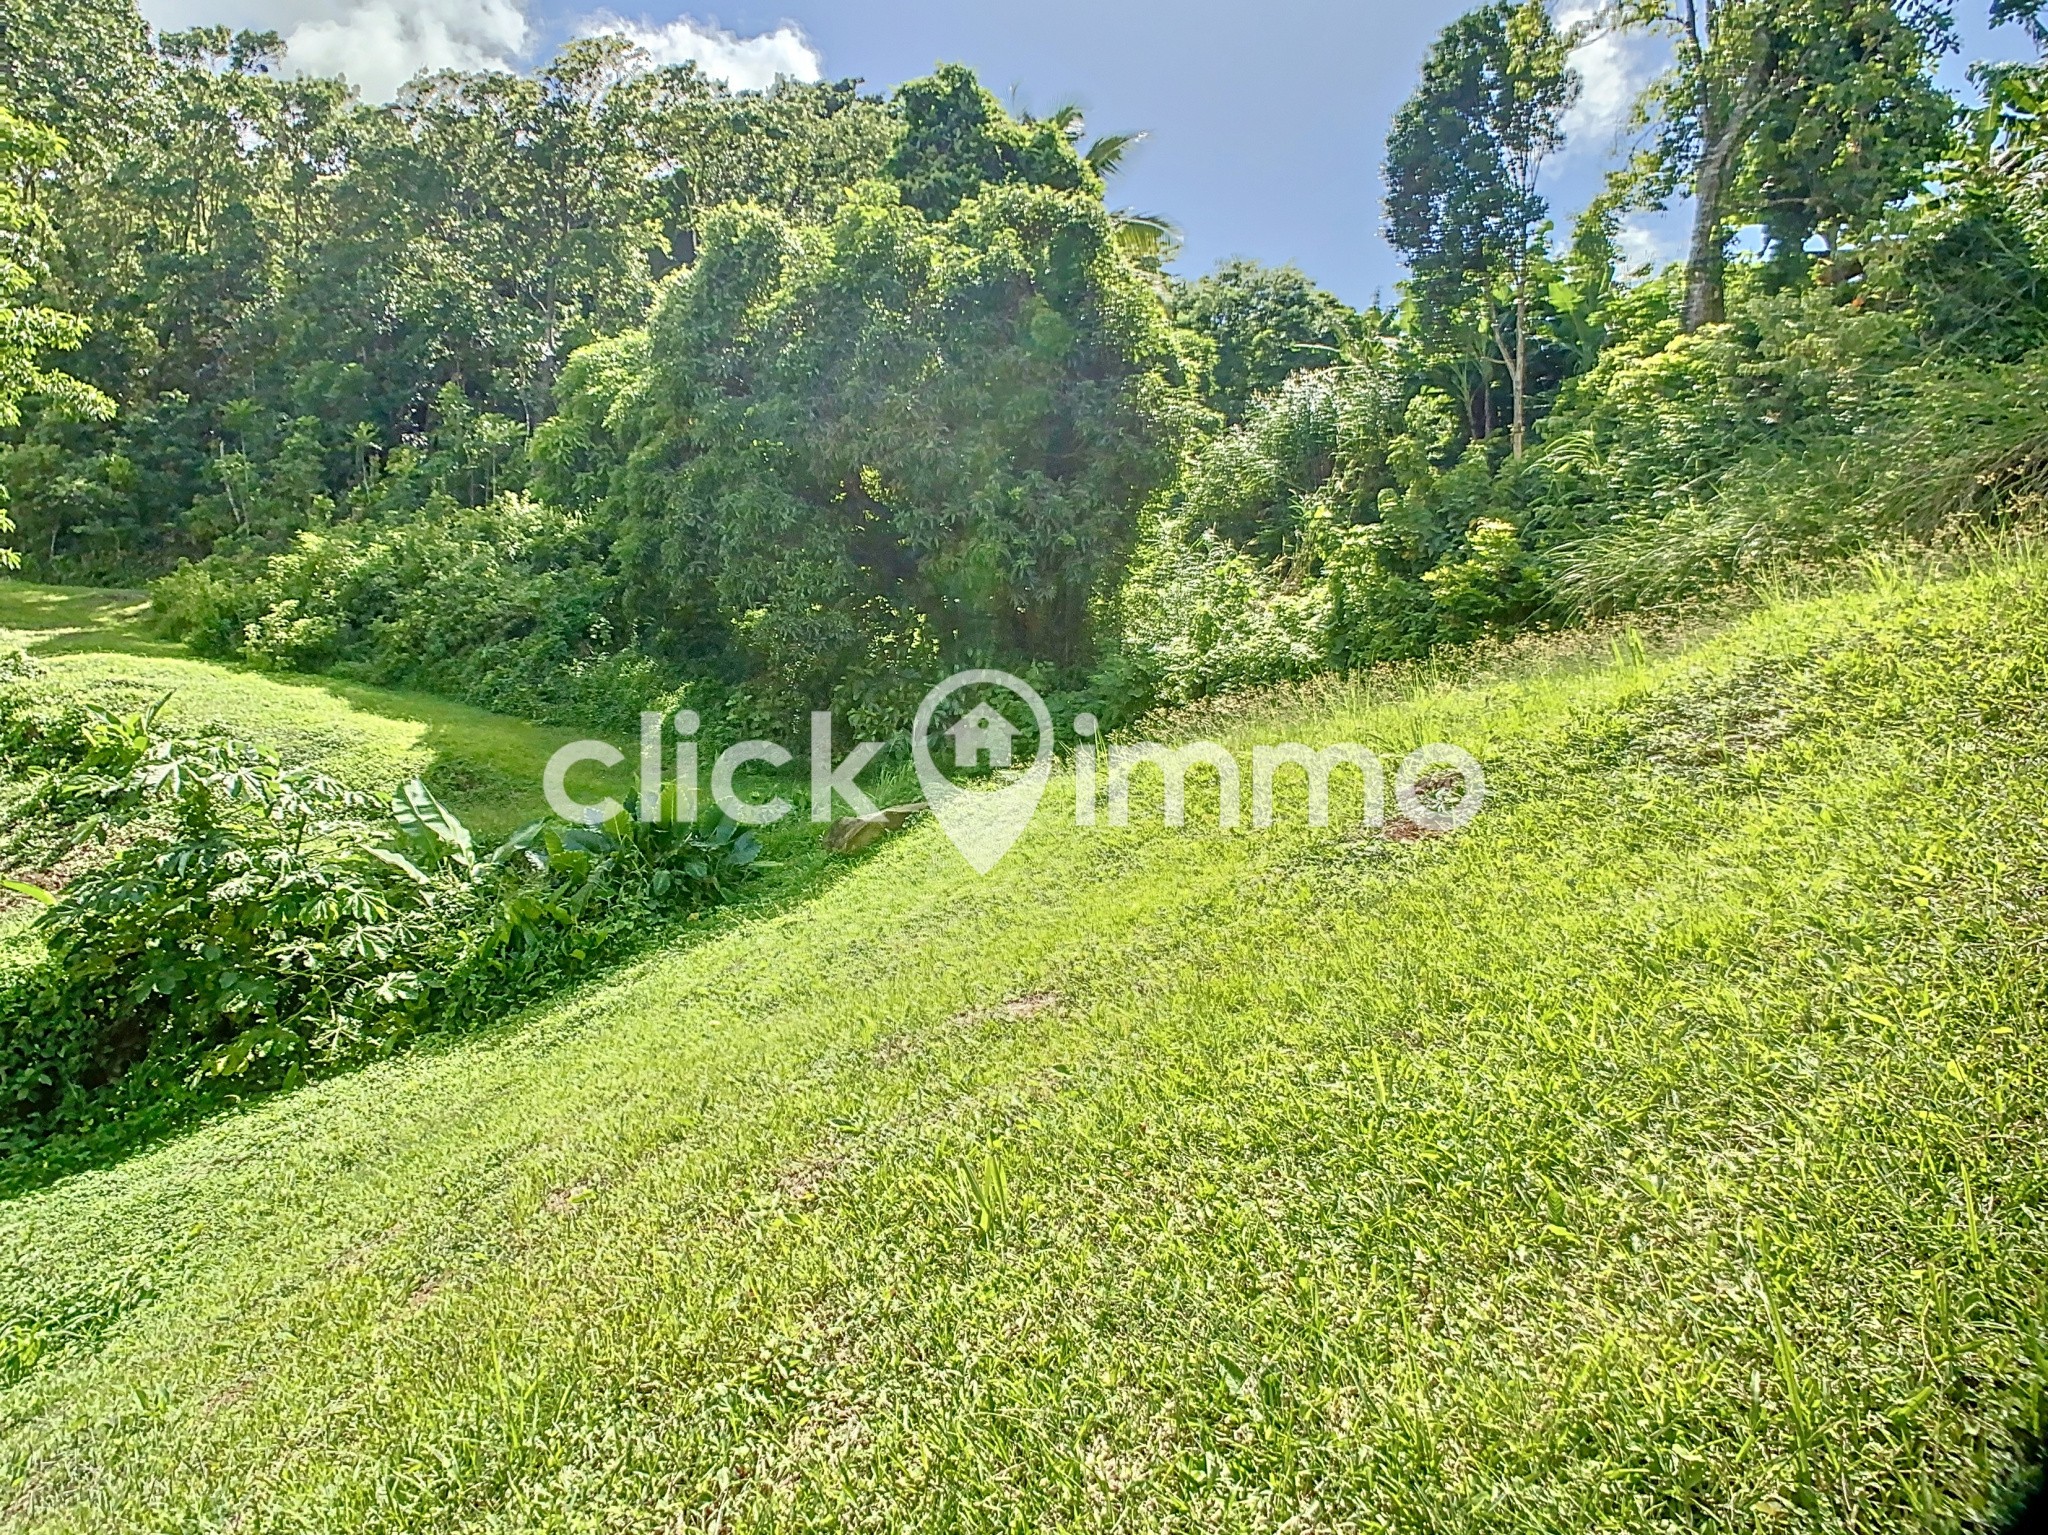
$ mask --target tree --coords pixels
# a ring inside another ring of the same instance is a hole
[[[1917,5],[1908,13],[1886,0],[1799,7],[1789,28],[1797,75],[1793,88],[1762,111],[1745,160],[1738,202],[1758,215],[1781,266],[1803,268],[1808,241],[1820,239],[1823,277],[1832,284],[1853,275],[1845,246],[1881,218],[1889,205],[1922,185],[1929,163],[1948,156],[1957,104],[1931,78],[1935,58],[1955,45],[1948,17],[1936,8]]]
[[[68,159],[90,163],[106,140],[118,138],[132,129],[151,80],[149,30],[132,0],[10,0],[0,11],[0,98],[21,118],[58,134]]]
[[[1231,260],[1198,280],[1173,284],[1170,305],[1175,323],[1205,339],[1214,354],[1207,381],[1207,402],[1232,422],[1243,420],[1256,397],[1278,388],[1287,377],[1301,370],[1329,366],[1367,334],[1366,318],[1317,286],[1294,266],[1268,267],[1246,260]]]
[[[62,158],[64,146],[57,134],[26,122],[0,106],[0,429],[19,426],[23,400],[34,395],[77,415],[100,418],[112,412],[112,402],[88,384],[42,366],[47,352],[74,350],[86,332],[84,320],[39,304],[19,302],[35,282],[39,260],[36,247],[41,222],[27,192],[39,173]],[[19,557],[10,549],[0,551],[0,566],[17,566]],[[12,532],[13,524],[0,510],[0,532]]]
[[[642,352],[612,344],[570,373],[613,397],[593,406],[567,401],[561,459],[581,454],[601,420],[623,463],[610,495],[626,516],[621,546],[636,622],[671,635],[689,631],[709,603],[765,690],[786,703],[838,695],[884,699],[897,678],[928,686],[934,665],[1080,661],[1089,653],[1095,601],[1114,585],[1131,548],[1141,504],[1171,475],[1187,412],[1170,330],[1148,283],[1118,252],[1100,197],[999,181],[961,198],[945,219],[930,219],[884,182],[859,187],[827,228],[808,232],[761,208],[729,207],[707,215],[697,267],[668,280]]]
[[[884,170],[901,187],[904,202],[933,218],[945,218],[964,200],[987,186],[1026,184],[1101,198],[1103,178],[1080,155],[1061,124],[1052,120],[1020,121],[1011,117],[965,66],[946,65],[929,77],[902,85],[894,98],[904,131]]]
[[[846,187],[879,174],[901,131],[897,116],[882,96],[862,93],[856,80],[805,83],[783,78],[764,92],[733,92],[687,64],[649,72],[624,85],[618,94],[631,100],[630,124],[647,154],[663,225],[661,242],[649,255],[656,276],[696,260],[698,227],[707,210],[731,202],[755,202],[800,222],[817,222],[828,216]]]
[[[1536,186],[1543,162],[1563,143],[1562,121],[1580,86],[1567,61],[1573,40],[1554,26],[1540,0],[1514,5],[1498,0],[1456,20],[1441,34],[1425,59],[1420,86],[1397,113],[1386,148],[1388,238],[1409,262],[1416,296],[1426,320],[1447,317],[1468,301],[1479,303],[1491,343],[1509,378],[1512,398],[1511,451],[1519,459],[1526,439],[1530,302],[1548,209]]]
[[[1125,207],[1110,210],[1114,235],[1125,256],[1142,269],[1160,275],[1184,243],[1179,228],[1165,216]],[[1086,130],[1085,118],[1078,104],[1067,102],[1056,107],[1045,120],[1057,125],[1088,167],[1106,184],[1120,171],[1128,151],[1149,136],[1145,131],[1116,132],[1098,137],[1083,146]],[[1036,121],[1028,114],[1019,115],[1025,125]]]
[[[1942,0],[1623,0],[1622,24],[1666,34],[1673,42],[1673,64],[1648,90],[1639,113],[1657,129],[1648,163],[1635,172],[1655,203],[1684,188],[1694,199],[1681,322],[1688,331],[1723,318],[1723,278],[1729,234],[1743,210],[1759,215],[1779,248],[1797,250],[1817,231],[1830,242],[1830,258],[1847,225],[1872,221],[1888,200],[1910,189],[1928,160],[1940,154],[1949,113],[1930,77],[1933,58],[1953,46],[1952,27]]]
[[[283,74],[274,35],[207,27],[150,37],[126,0],[17,0],[0,8],[0,89],[17,80],[39,112],[78,125],[60,164],[31,184],[52,231],[33,279],[36,306],[88,320],[72,368],[123,406],[102,426],[30,405],[17,432],[0,439],[0,471],[45,575],[131,580],[220,545],[255,548],[327,519],[368,488],[385,461],[436,462],[434,488],[462,500],[516,484],[516,453],[495,453],[508,474],[444,475],[447,386],[487,435],[547,419],[560,365],[577,346],[644,323],[657,275],[689,263],[705,208],[755,200],[806,223],[824,218],[850,183],[875,174],[901,133],[890,106],[844,82],[735,93],[688,66],[658,69],[622,38],[580,38],[529,77],[488,71],[420,76],[391,104],[363,104],[342,81]]]

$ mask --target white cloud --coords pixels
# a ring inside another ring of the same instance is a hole
[[[821,78],[822,57],[795,24],[785,22],[773,31],[744,37],[684,15],[664,24],[645,20],[630,22],[605,12],[588,19],[578,29],[586,34],[611,33],[623,35],[645,50],[657,66],[695,62],[704,74],[740,90],[765,89],[780,75],[811,82]]]
[[[526,48],[531,28],[513,0],[372,0],[365,4],[317,7],[335,13],[311,18],[284,32],[289,64],[308,73],[345,76],[370,100],[389,100],[406,80],[425,69],[510,69]]]
[[[533,32],[519,0],[142,0],[141,11],[153,26],[168,31],[207,23],[278,32],[287,44],[288,67],[301,72],[344,75],[369,100],[390,100],[404,82],[423,69],[512,69],[528,47]]]
[[[1671,230],[1659,227],[1640,216],[1632,216],[1624,219],[1616,234],[1616,241],[1622,270],[1632,272],[1644,267],[1658,268],[1675,259],[1679,253]]]
[[[537,40],[525,0],[141,0],[144,16],[165,31],[209,23],[277,31],[286,41],[288,67],[305,72],[344,75],[368,100],[390,100],[402,84],[424,69],[517,69]],[[706,74],[742,89],[765,88],[780,74],[808,81],[821,78],[822,58],[793,22],[755,36],[742,36],[683,15],[665,23],[643,18],[635,23],[606,12],[589,17],[576,29],[583,34],[607,32],[626,34],[660,65],[694,60]]]
[[[1660,39],[1603,28],[1596,30],[1572,53],[1570,62],[1582,78],[1581,94],[1564,121],[1568,151],[1607,155],[1625,127],[1637,96],[1661,66],[1665,48]],[[1599,23],[1601,11],[1582,1],[1564,6],[1557,15],[1560,26]]]

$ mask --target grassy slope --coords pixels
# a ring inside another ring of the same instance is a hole
[[[1076,830],[1048,803],[1034,832],[988,880],[975,879],[928,825],[895,840],[801,909],[726,915],[702,938],[536,1019],[310,1088],[0,1208],[0,1313],[16,1380],[0,1391],[0,1520],[23,1528],[423,1530],[770,1528],[1950,1528],[2009,1483],[2048,1384],[2048,1043],[2041,1035],[2048,570],[2017,563],[1964,580],[1780,607],[1677,659],[1545,669],[1384,700],[1337,690],[1239,734],[1467,743],[1489,763],[1496,802],[1458,837],[1403,845],[1355,835]]]
[[[147,596],[0,581],[0,645],[21,645],[45,667],[52,682],[103,708],[138,710],[168,693],[165,720],[197,730],[218,730],[275,749],[291,764],[319,767],[364,788],[385,789],[417,774],[423,777],[482,832],[501,834],[544,812],[539,788],[546,757],[580,732],[528,723],[434,697],[369,687],[328,678],[265,673],[193,659],[180,647],[150,637]],[[596,798],[603,771],[586,765],[571,774],[572,790]]]

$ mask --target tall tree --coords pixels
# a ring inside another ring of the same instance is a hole
[[[1465,303],[1478,303],[1497,357],[1508,374],[1512,397],[1511,446],[1518,459],[1524,451],[1528,416],[1530,301],[1543,241],[1547,206],[1537,187],[1541,167],[1563,142],[1562,119],[1578,95],[1579,78],[1568,62],[1572,39],[1554,25],[1541,0],[1497,1],[1461,16],[1443,31],[1425,59],[1420,85],[1397,114],[1387,143],[1386,210],[1389,239],[1409,262],[1416,297],[1426,316],[1447,317]]]
[[[714,610],[771,685],[814,699],[848,683],[882,691],[933,666],[1086,658],[1099,596],[1120,576],[1145,501],[1170,473],[1192,408],[1178,384],[1180,360],[1157,294],[1118,249],[1098,184],[1060,136],[1039,185],[1024,184],[1017,162],[979,148],[1017,142],[1010,121],[974,114],[967,155],[920,154],[899,161],[907,189],[875,181],[854,189],[828,227],[806,232],[760,207],[727,207],[706,217],[700,259],[686,280],[666,284],[643,343],[604,343],[577,358],[568,377],[614,397],[585,404],[572,396],[550,447],[582,448],[599,421],[617,445],[616,483],[634,622],[671,634]],[[943,217],[924,213],[910,198],[952,207]]]
[[[1245,418],[1255,397],[1278,388],[1289,375],[1302,370],[1329,366],[1367,333],[1367,320],[1292,266],[1270,267],[1242,259],[1227,261],[1198,280],[1173,284],[1170,309],[1177,324],[1203,338],[1212,350],[1207,381],[1207,402],[1233,423]]]
[[[39,174],[62,158],[64,146],[57,134],[21,119],[0,106],[0,430],[19,425],[23,400],[35,396],[79,416],[102,417],[112,412],[112,402],[87,384],[45,367],[46,353],[75,349],[86,332],[86,323],[75,316],[22,300],[38,276],[43,221],[30,195]],[[0,534],[14,531],[0,493]],[[12,549],[0,549],[0,566],[11,568],[19,562]]]
[[[942,218],[987,185],[1025,184],[1101,197],[1103,178],[1082,156],[1059,121],[1013,119],[965,66],[946,64],[929,77],[907,83],[897,91],[895,102],[903,122],[903,134],[886,165],[886,173],[902,188],[904,201],[932,218]]]
[[[1673,43],[1673,63],[1651,86],[1639,111],[1657,130],[1645,178],[1653,201],[1684,189],[1693,199],[1682,323],[1689,331],[1724,317],[1724,273],[1729,235],[1745,213],[1764,221],[1775,243],[1797,249],[1816,231],[1835,248],[1846,225],[1879,212],[1887,200],[1909,190],[1922,167],[1941,152],[1948,114],[1930,78],[1934,58],[1954,45],[1946,0],[1622,0],[1622,24],[1667,35]]]

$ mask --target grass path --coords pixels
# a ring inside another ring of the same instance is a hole
[[[896,839],[801,908],[721,917],[710,933],[546,1013],[268,1102],[117,1166],[0,1205],[0,1525],[55,1530],[1953,1529],[2009,1492],[2043,1420],[2048,1353],[2048,1040],[2044,1040],[2048,572],[2022,561],[1956,580],[1778,607],[1676,658],[1569,666],[1380,698],[1335,687],[1282,713],[1237,715],[1237,737],[1463,742],[1488,764],[1494,803],[1452,839],[1144,829],[1075,829],[1051,793],[1034,830],[989,879],[976,879],[928,825]]]
[[[53,684],[103,708],[135,711],[169,694],[165,720],[196,731],[215,730],[274,749],[292,764],[317,767],[362,787],[380,791],[419,774],[481,832],[500,836],[544,812],[540,788],[543,765],[556,748],[586,732],[534,724],[428,695],[377,688],[324,676],[272,673],[192,658],[184,647],[152,638],[147,594],[45,586],[0,579],[0,646],[21,645],[43,668]],[[571,789],[594,800],[624,783],[587,764],[572,772]]]

